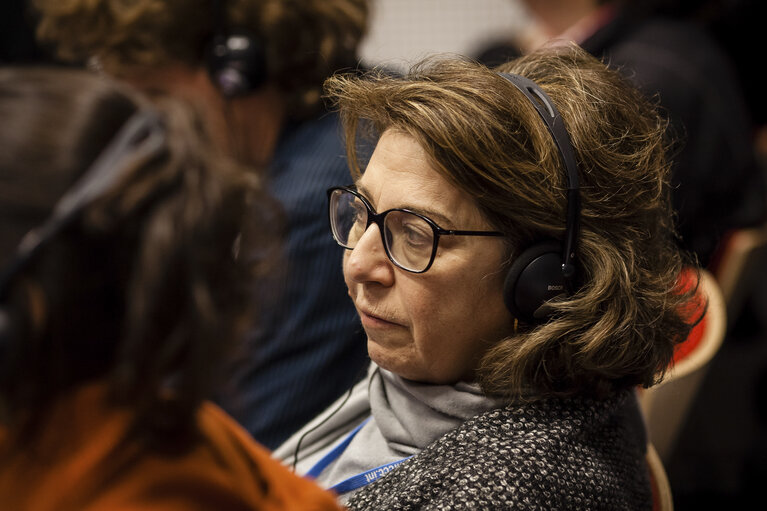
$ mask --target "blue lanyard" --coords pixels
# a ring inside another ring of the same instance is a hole
[[[346,479],[338,483],[329,489],[340,495],[352,491],[368,484],[382,477],[408,458],[404,458],[393,462],[376,467]],[[359,425],[340,443],[315,464],[305,475],[313,479],[320,475],[327,466],[339,457],[359,431],[370,419],[369,417]]]

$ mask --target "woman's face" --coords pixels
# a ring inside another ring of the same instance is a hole
[[[501,270],[505,253],[503,238],[479,236],[440,236],[435,262],[428,271],[420,274],[410,273],[395,266],[386,256],[378,226],[372,223],[352,251],[346,251],[343,264],[346,283],[368,337],[368,349],[371,359],[378,365],[407,379],[435,383],[453,383],[460,380],[471,381],[478,361],[488,348],[511,332],[513,319],[503,304],[502,292],[504,275]],[[393,208],[408,208],[429,217],[444,229],[491,230],[470,197],[443,178],[430,164],[426,153],[413,138],[405,134],[387,131],[382,136],[363,175],[356,184],[359,192],[368,199],[378,213]]]

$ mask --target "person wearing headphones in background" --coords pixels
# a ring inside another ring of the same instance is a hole
[[[221,510],[338,509],[334,496],[287,470],[207,397],[225,373],[225,363],[251,321],[253,286],[273,242],[263,211],[271,204],[257,172],[234,163],[208,142],[199,119],[185,104],[167,99],[152,103],[125,85],[80,69],[0,68],[0,298],[0,508],[17,511]]]
[[[354,185],[329,189],[329,218],[334,239],[347,250],[343,259],[345,280],[366,334],[371,363],[368,378],[278,448],[273,455],[336,492],[350,509],[650,509],[653,500],[645,460],[647,440],[634,388],[655,384],[695,320],[682,310],[696,290],[680,290],[677,282],[688,260],[675,244],[669,194],[669,168],[663,138],[666,125],[641,93],[580,48],[571,46],[537,51],[493,70],[465,59],[437,58],[417,65],[404,78],[375,74],[330,78],[325,87],[344,118]],[[368,128],[378,143],[364,171],[357,163],[356,138]]]
[[[264,445],[273,448],[343,393],[363,373],[368,361],[364,346],[364,334],[356,323],[339,265],[342,250],[327,234],[324,191],[350,180],[337,114],[325,112],[321,98],[321,83],[336,70],[357,68],[357,47],[368,25],[368,0],[190,0],[163,2],[148,0],[120,3],[103,0],[34,0],[39,16],[38,34],[41,40],[56,47],[61,58],[84,60],[151,93],[169,94],[189,99],[203,109],[209,130],[219,143],[245,163],[268,167],[267,186],[282,205],[281,215],[275,215],[275,225],[281,225],[285,235],[284,256],[268,290],[262,291],[260,312],[250,343],[217,400]]]

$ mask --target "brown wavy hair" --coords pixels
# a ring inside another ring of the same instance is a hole
[[[0,247],[10,255],[24,232],[40,226],[60,197],[89,167],[127,122],[139,112],[155,111],[164,125],[165,138],[158,150],[145,158],[127,154],[120,161],[120,179],[84,208],[8,281],[0,301],[6,324],[0,336],[0,419],[19,440],[32,438],[56,399],[82,383],[104,380],[114,401],[136,410],[136,433],[147,438],[162,438],[161,444],[182,444],[196,430],[193,414],[221,376],[220,369],[250,320],[254,280],[266,258],[250,258],[268,248],[264,216],[253,208],[266,202],[259,175],[224,158],[209,144],[197,115],[186,105],[170,99],[158,99],[152,108],[142,96],[114,82],[85,71],[0,68],[0,214],[7,229],[0,230]]]
[[[205,50],[217,28],[214,21],[215,3],[221,4],[226,13],[226,26],[249,30],[263,43],[267,61],[268,76],[286,95],[289,115],[299,118],[312,114],[319,108],[322,82],[335,71],[357,67],[357,47],[367,29],[369,0],[49,0],[32,0],[39,14],[38,37],[45,43],[54,45],[59,56],[66,60],[84,61],[94,56],[109,73],[121,76],[121,71],[134,66],[161,66],[170,62],[183,62],[194,67],[202,64]]]
[[[555,315],[543,325],[524,325],[487,351],[478,370],[480,383],[487,394],[515,397],[589,393],[600,396],[615,388],[656,383],[670,363],[675,345],[687,335],[696,318],[688,318],[681,307],[690,300],[696,286],[681,292],[677,281],[688,260],[677,248],[669,196],[669,165],[664,138],[666,125],[652,104],[614,72],[576,46],[544,49],[492,70],[464,59],[432,58],[415,66],[404,78],[374,71],[363,77],[333,77],[326,82],[326,91],[340,110],[345,127],[348,154],[354,175],[362,173],[358,143],[366,135],[376,136],[389,128],[413,136],[428,153],[435,169],[468,194],[491,225],[507,235],[510,263],[528,244],[543,238],[563,238],[566,212],[566,175],[553,139],[531,103],[498,72],[512,72],[534,80],[548,94],[560,112],[573,144],[580,173],[581,227],[577,242],[578,292],[553,304]]]

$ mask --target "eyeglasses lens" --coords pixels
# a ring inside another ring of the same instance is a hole
[[[411,213],[396,210],[388,213],[384,220],[387,244],[391,256],[400,266],[413,271],[422,271],[427,267],[432,255],[434,235],[432,227],[422,218]]]
[[[367,224],[367,209],[365,205],[358,197],[351,193],[340,190],[335,190],[332,195],[331,200],[331,225],[334,236],[338,243],[347,248],[353,249],[360,237],[364,234]]]
[[[431,260],[434,242],[434,232],[430,224],[417,215],[403,211],[394,210],[387,213],[384,219],[383,234],[388,255],[396,265],[408,270],[419,272],[424,270]],[[349,192],[335,189],[331,197],[331,225],[335,239],[343,246],[352,250],[366,230],[368,219],[368,210],[360,198]]]

